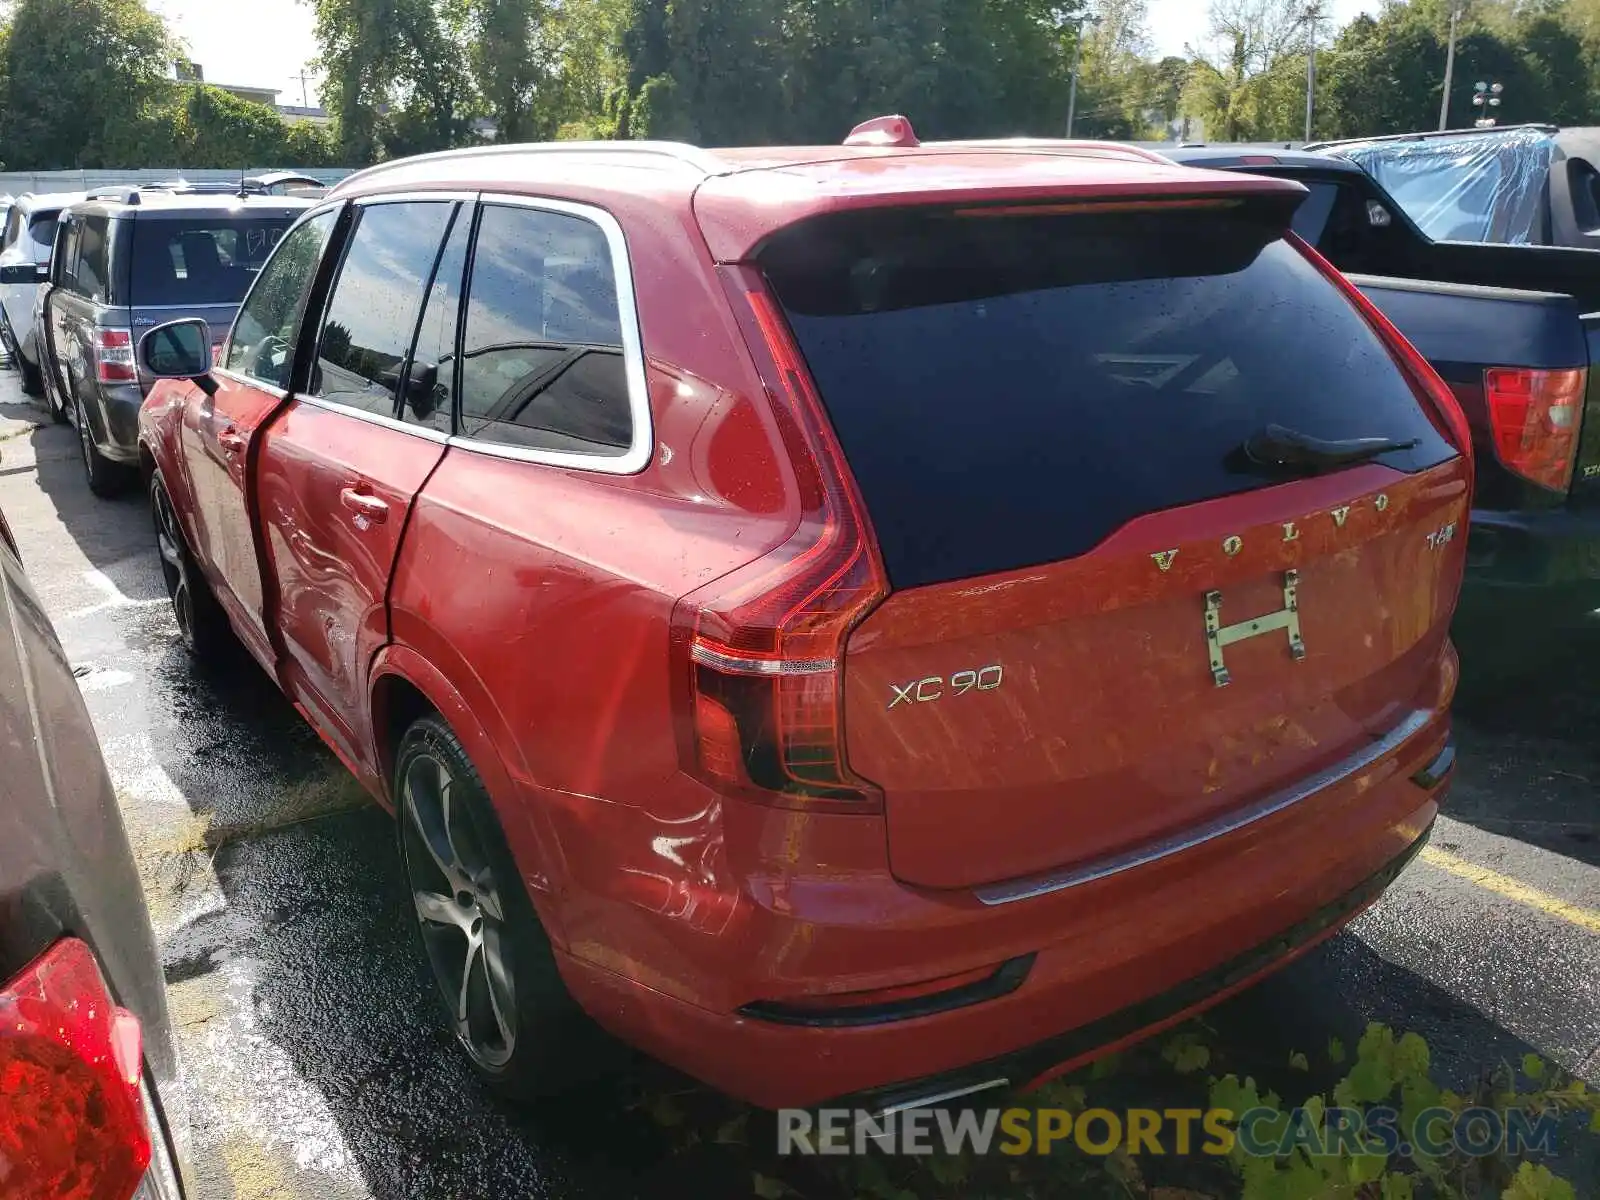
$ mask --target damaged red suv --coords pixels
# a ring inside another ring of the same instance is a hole
[[[596,1067],[591,1023],[732,1094],[769,1107],[848,1099],[880,1110],[1032,1079],[1178,1020],[1324,939],[1376,897],[1425,839],[1453,765],[1448,715],[1457,669],[1447,630],[1463,568],[1471,468],[1465,424],[1447,389],[1376,311],[1289,231],[1299,184],[1189,169],[1115,145],[923,145],[895,118],[868,123],[843,146],[709,151],[655,144],[512,146],[399,160],[351,177],[288,233],[263,269],[213,367],[208,330],[180,321],[145,335],[140,361],[163,379],[141,413],[142,452],[164,568],[185,640],[200,654],[235,634],[372,792],[393,808],[423,947],[462,1045],[484,1077],[515,1094],[550,1093]]]

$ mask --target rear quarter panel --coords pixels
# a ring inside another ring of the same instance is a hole
[[[1591,369],[1590,341],[1600,320],[1585,317],[1577,300],[1568,294],[1352,275],[1351,280],[1375,303],[1450,385],[1469,421],[1477,451],[1476,508],[1498,510],[1554,507],[1563,497],[1528,483],[1503,470],[1495,454],[1484,387],[1484,371],[1491,367],[1519,367],[1546,370]],[[1600,464],[1600,398],[1595,397],[1591,380],[1575,482],[1582,484],[1585,465]]]
[[[636,291],[653,425],[651,462],[632,477],[565,469],[452,447],[417,500],[390,588],[393,647],[377,667],[404,675],[442,710],[442,689],[457,696],[478,730],[458,730],[466,743],[491,747],[495,762],[478,766],[484,776],[508,781],[491,794],[512,847],[547,922],[577,946],[606,944],[619,959],[630,960],[631,912],[660,912],[680,886],[733,888],[722,854],[718,800],[679,771],[669,630],[676,598],[760,555],[786,538],[798,519],[792,472],[713,264],[685,206],[673,210],[645,195],[615,196],[603,202],[624,228]],[[379,730],[379,759],[392,769],[392,750]]]

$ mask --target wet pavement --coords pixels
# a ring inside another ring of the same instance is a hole
[[[245,658],[203,673],[186,656],[165,603],[143,498],[98,501],[86,491],[73,434],[20,397],[13,374],[0,371],[0,498],[35,584],[75,664],[118,788],[164,954],[174,1023],[188,1072],[200,1200],[309,1198],[841,1195],[851,1190],[808,1164],[776,1163],[761,1120],[644,1061],[614,1083],[548,1107],[515,1110],[480,1089],[442,1023],[409,928],[391,828],[254,664]],[[1267,1075],[1295,1049],[1317,1054],[1334,1035],[1353,1045],[1368,1019],[1424,1034],[1444,1080],[1465,1088],[1484,1070],[1532,1051],[1600,1083],[1600,926],[1586,925],[1600,909],[1600,644],[1586,641],[1530,685],[1473,699],[1459,712],[1460,780],[1429,851],[1351,931],[1208,1016],[1217,1062]],[[1141,1097],[1162,1097],[1172,1084],[1135,1055],[1117,1090]],[[1587,1180],[1577,1194],[1600,1194],[1594,1140],[1571,1146],[1561,1172]]]

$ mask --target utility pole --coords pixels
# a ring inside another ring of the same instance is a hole
[[[1082,56],[1082,44],[1085,24],[1098,24],[1098,19],[1085,12],[1076,17],[1076,28],[1074,54],[1070,85],[1066,135],[1070,139],[1073,135],[1076,112],[1078,86]]]
[[[1320,3],[1314,3],[1306,9],[1305,18],[1309,25],[1305,127],[1305,141],[1309,144],[1313,139],[1313,124],[1315,96],[1317,42],[1316,44],[1317,25],[1322,14]]]
[[[1459,22],[1463,11],[1459,6],[1452,10],[1439,128],[1442,133],[1448,128],[1451,94],[1454,70]]]
[[[302,67],[299,77],[302,87],[302,107],[309,108],[307,73]]]

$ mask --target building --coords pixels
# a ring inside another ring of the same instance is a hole
[[[324,108],[315,106],[310,107],[286,105],[276,105],[277,110],[283,120],[291,124],[304,122],[319,125],[331,125],[332,117]]]
[[[200,64],[183,60],[174,62],[174,77],[177,82],[196,85],[207,84],[244,100],[278,109],[277,100],[279,89],[230,84],[206,80]]]

